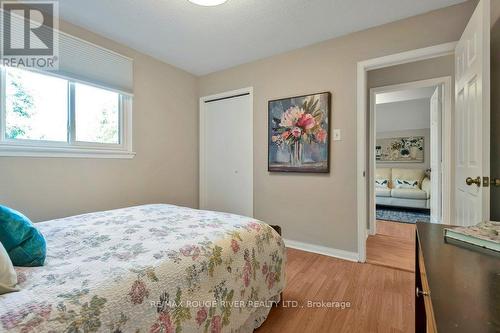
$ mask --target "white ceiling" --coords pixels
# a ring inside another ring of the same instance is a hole
[[[376,103],[377,105],[397,102],[414,100],[421,99],[430,99],[437,88],[434,86],[429,87],[417,88],[412,89],[400,90],[391,92],[383,93],[376,94]]]
[[[350,33],[462,2],[465,0],[245,0],[230,0],[224,5],[213,7],[199,7],[185,0],[60,0],[60,15],[65,20],[107,37],[197,75],[202,75],[305,46]]]

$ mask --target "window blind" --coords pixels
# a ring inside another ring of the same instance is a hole
[[[56,70],[50,70],[51,73],[79,81],[81,81],[117,91],[129,95],[133,95],[133,61],[132,59],[94,44],[60,31],[55,31],[54,37],[59,39],[58,55],[59,63],[59,68]],[[16,15],[11,15],[10,34],[12,41],[16,47],[22,47],[24,40],[24,19]],[[32,47],[44,47],[35,38],[30,40]],[[46,34],[50,33],[51,28],[45,27],[39,33]]]
[[[59,69],[57,73],[64,76],[109,88],[128,94],[133,94],[133,60],[109,50],[62,32],[59,32]]]

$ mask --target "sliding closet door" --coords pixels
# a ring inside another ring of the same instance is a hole
[[[236,96],[226,96],[213,99],[208,98],[201,101],[200,114],[200,202],[201,209],[233,213],[246,216],[253,216],[253,119],[252,96],[248,94]]]

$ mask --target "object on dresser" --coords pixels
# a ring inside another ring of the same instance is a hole
[[[483,222],[475,226],[467,227],[449,228],[445,229],[445,239],[453,239],[480,247],[495,251],[500,252],[500,222]]]

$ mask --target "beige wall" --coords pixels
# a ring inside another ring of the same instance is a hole
[[[430,165],[430,98],[423,98],[422,99],[381,104],[377,104],[375,109],[376,125],[376,140],[383,139],[407,137],[424,137],[424,159],[423,163],[396,162],[377,162],[377,167],[429,169]]]
[[[473,10],[473,3],[462,4],[353,34],[273,57],[202,77],[200,81],[200,96],[208,95],[249,86],[254,87],[254,185],[255,217],[272,224],[279,224],[283,227],[285,238],[350,251],[357,252],[356,194],[356,66],[358,61],[442,43],[458,40]],[[329,175],[267,173],[267,101],[272,99],[330,90],[333,95],[332,128],[342,128],[343,140],[331,144],[332,167]]]
[[[372,88],[398,84],[403,83],[430,79],[439,77],[452,76],[454,79],[454,55],[450,55],[400,65],[369,71],[367,79],[369,89]]]
[[[119,52],[134,59],[134,85],[135,95],[133,109],[133,147],[137,154],[133,160],[49,158],[0,158],[0,203],[22,211],[34,220],[38,221],[87,212],[116,208],[146,203],[170,203],[198,207],[198,106],[197,77],[142,54],[90,33],[82,29],[62,23],[62,30],[105,47]]]

